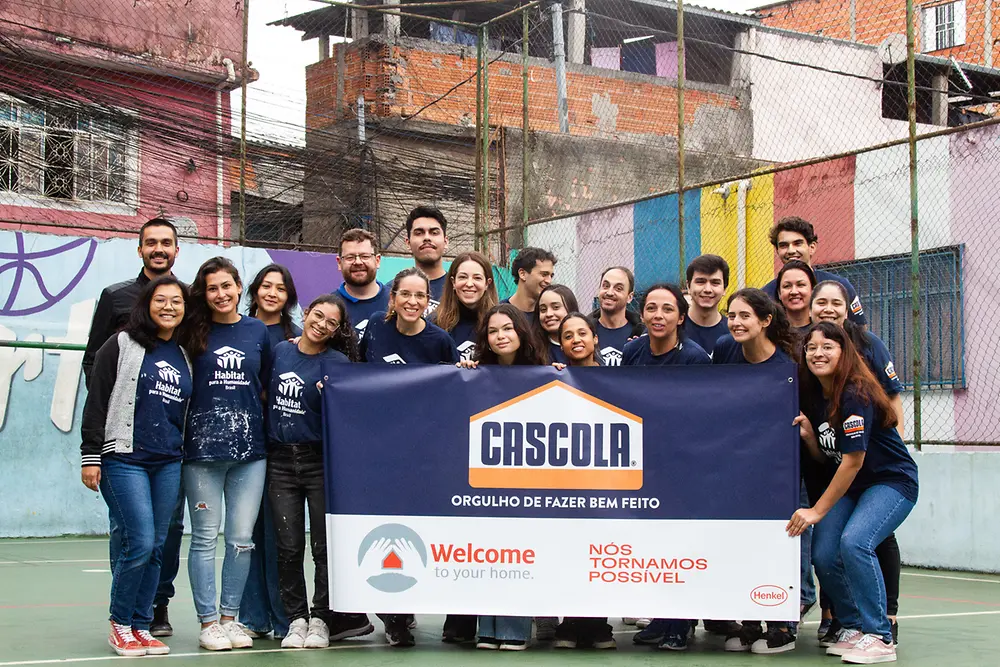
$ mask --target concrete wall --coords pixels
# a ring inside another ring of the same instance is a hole
[[[914,453],[920,476],[920,497],[914,510],[897,532],[904,564],[923,567],[1000,573],[1000,532],[996,528],[996,518],[1000,511],[1000,497],[996,492],[997,481],[1000,477],[1000,452],[956,452],[947,453]]]

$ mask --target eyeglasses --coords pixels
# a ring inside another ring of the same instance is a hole
[[[828,343],[821,346],[813,344],[807,345],[805,349],[807,355],[811,355],[820,351],[828,355],[839,349],[839,345]]]
[[[428,294],[424,292],[418,292],[400,291],[396,293],[396,297],[397,296],[405,301],[413,298],[419,301],[423,301],[428,299]]]
[[[351,254],[341,255],[340,259],[345,262],[351,264],[359,260],[364,263],[372,262],[376,254],[370,253],[361,253],[359,254]]]
[[[336,330],[342,324],[338,320],[331,318],[325,318],[320,313],[311,313],[307,319],[319,325],[324,325],[332,330]]]

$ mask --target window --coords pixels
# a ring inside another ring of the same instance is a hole
[[[931,389],[965,387],[964,362],[964,325],[962,260],[963,246],[956,246],[923,251],[920,258],[921,326],[922,350],[922,386]],[[911,259],[908,254],[832,264],[823,267],[850,280],[856,290],[865,310],[871,330],[885,341],[891,352],[897,374],[907,388],[913,388],[911,331],[913,319],[910,284]]]
[[[924,7],[922,12],[923,30],[923,51],[930,52],[965,44],[966,4],[965,0]]]
[[[129,203],[134,199],[134,169],[128,148],[136,143],[129,130],[127,120],[119,114],[73,106],[29,104],[12,98],[0,96],[0,196],[4,193],[69,201]]]

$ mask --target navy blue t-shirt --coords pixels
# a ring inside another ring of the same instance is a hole
[[[717,340],[712,358],[712,364],[746,364],[751,363],[744,357],[742,346],[734,340],[731,334],[727,334]],[[775,353],[768,359],[760,363],[795,363],[780,347],[776,347]]]
[[[459,304],[459,320],[449,333],[456,345],[461,360],[473,360],[476,348],[478,317],[477,313]],[[436,324],[435,318],[431,317],[429,322]]]
[[[705,350],[693,340],[687,339],[679,341],[677,345],[665,354],[653,355],[650,345],[650,339],[647,334],[627,343],[624,350],[621,365],[628,366],[712,364],[711,358]]]
[[[534,311],[528,312],[520,311],[525,317],[530,327],[534,327],[536,316]],[[501,301],[501,303],[510,303],[510,297]]]
[[[358,299],[350,295],[346,289],[346,284],[342,283],[337,293],[344,299],[347,311],[359,340],[363,337],[367,325],[373,313],[380,311],[384,313],[388,308],[390,292],[391,287],[378,283],[380,289],[377,295],[369,299]]]
[[[603,326],[598,319],[597,326],[597,332],[600,349],[599,353],[605,366],[618,366],[622,365],[623,352],[633,328],[632,324],[627,322],[624,326],[614,329],[609,329]]]
[[[838,282],[846,288],[850,302],[848,305],[848,318],[858,324],[866,326],[867,322],[862,305],[855,289],[848,279],[826,271],[814,268],[814,273],[817,283],[830,280]],[[779,301],[777,292],[778,288],[776,279],[766,284],[762,289],[775,301]]]
[[[716,325],[709,327],[704,327],[693,322],[690,317],[686,317],[682,326],[687,338],[696,342],[710,357],[713,356],[716,342],[719,338],[729,333],[727,320],[724,316]]]
[[[400,333],[396,327],[395,319],[385,322],[385,312],[372,313],[361,344],[360,353],[363,360],[371,363],[416,364],[458,363],[459,355],[455,343],[449,333],[429,322],[425,322],[425,328],[418,334],[411,336]]]
[[[234,324],[211,323],[206,351],[194,360],[193,392],[190,404],[185,443],[185,461],[228,461],[247,462],[266,457],[265,435],[261,395],[269,383],[271,353],[267,328],[260,320],[244,316]]]
[[[429,280],[429,302],[427,307],[424,312],[424,316],[428,318],[436,311],[439,306],[447,280],[447,272],[438,278]]]
[[[284,340],[274,348],[270,387],[268,393],[269,408],[268,431],[268,442],[270,446],[289,444],[322,442],[322,396],[316,385],[323,377],[323,363],[350,363],[348,358],[339,351],[328,349],[318,354],[310,355],[301,352],[296,344]]]
[[[847,492],[852,497],[857,497],[864,491],[874,485],[883,484],[893,487],[909,500],[916,503],[918,492],[917,466],[895,428],[881,426],[882,415],[875,410],[873,405],[866,405],[848,389],[842,397],[839,422],[831,426],[828,418],[827,401],[820,395],[811,396],[803,404],[803,411],[809,419],[815,431],[821,452],[833,463],[839,464],[843,454],[861,451],[866,453],[862,466]]]
[[[869,368],[890,398],[903,392],[904,388],[895,371],[890,352],[884,342],[877,335],[865,331],[868,345],[863,352],[863,356]]]
[[[188,402],[192,393],[192,377],[178,343],[171,341],[158,341],[153,350],[147,351],[142,362],[137,382],[133,425],[133,452],[127,456],[127,461],[142,464],[162,463],[181,460],[184,453],[184,431]]]
[[[552,342],[546,336],[546,341],[548,344],[549,363],[561,363],[565,364],[568,363],[567,359],[560,345]]]
[[[284,328],[282,324],[278,323],[277,324],[267,325],[267,329],[270,347],[272,351],[276,348],[279,343],[290,339],[286,336]],[[302,336],[302,329],[297,325],[291,322],[292,337]]]

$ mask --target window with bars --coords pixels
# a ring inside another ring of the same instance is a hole
[[[966,4],[965,0],[958,1],[924,7],[922,15],[923,27],[923,49],[926,53],[957,46],[965,43]]]
[[[131,203],[135,172],[127,150],[136,143],[127,123],[120,114],[71,106],[30,104],[12,98],[0,96],[0,194],[4,193],[69,201]]]
[[[933,389],[965,388],[964,358],[964,320],[962,263],[964,246],[953,246],[920,252],[920,274],[922,387]],[[911,257],[907,254],[836,263],[821,267],[851,280],[864,307],[870,329],[886,343],[892,354],[895,367],[900,379],[908,389],[914,386],[913,371]]]

